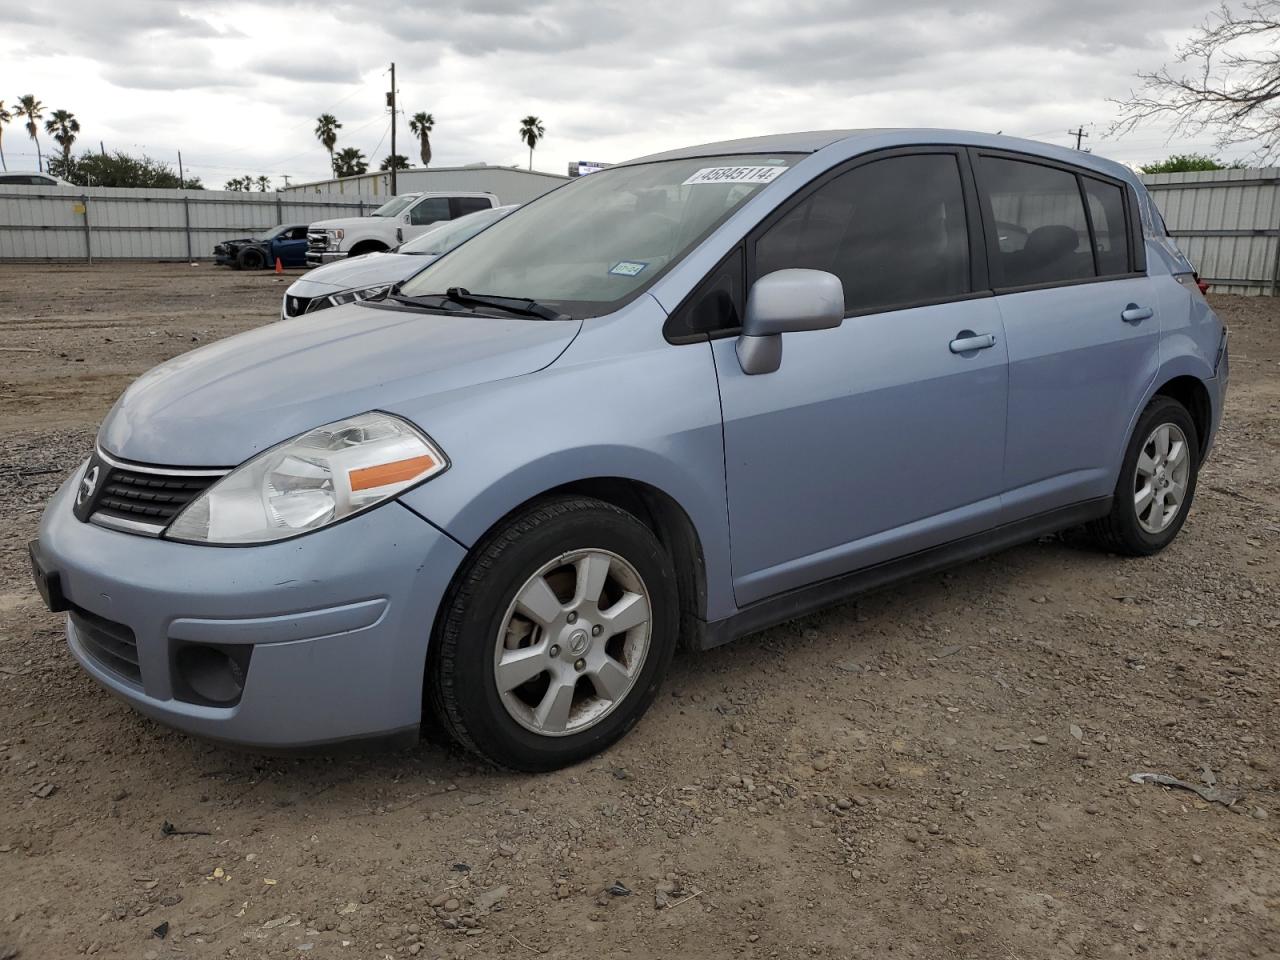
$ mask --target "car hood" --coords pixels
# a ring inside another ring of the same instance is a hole
[[[318,221],[311,223],[308,228],[310,232],[322,229],[329,230],[337,228],[351,228],[365,225],[371,220],[380,221],[393,224],[396,218],[382,217],[374,218],[370,216],[363,217],[349,217]]]
[[[391,409],[402,403],[451,390],[528,374],[551,364],[575,338],[582,322],[479,317],[471,314],[448,316],[352,304],[256,329],[187,353],[145,373],[124,392],[100,428],[99,443],[107,453],[126,460],[167,466],[234,467],[264,449],[323,424],[373,409]]]
[[[286,292],[291,296],[313,297],[349,289],[361,289],[382,284],[388,284],[407,279],[437,258],[431,255],[383,253],[370,253],[333,262],[310,270],[291,285]]]

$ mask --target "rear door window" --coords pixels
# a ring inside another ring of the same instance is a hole
[[[1075,173],[1034,163],[994,157],[981,157],[981,182],[987,198],[997,237],[997,251],[991,262],[992,278],[997,287],[1016,287],[1081,280],[1096,276],[1084,204]]]
[[[488,198],[476,197],[456,197],[451,200],[453,211],[453,218],[459,217],[482,210],[491,209],[491,204]]]
[[[755,278],[783,268],[808,268],[828,271],[840,278],[844,287],[846,314],[863,313],[960,296],[971,292],[968,231],[959,163],[954,153],[939,153],[890,157],[861,165],[828,181],[773,223],[758,239],[755,246]]]
[[[430,197],[420,201],[410,209],[410,225],[426,225],[451,218],[449,198],[441,197]]]

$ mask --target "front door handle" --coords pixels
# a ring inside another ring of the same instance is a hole
[[[993,347],[996,341],[995,334],[975,334],[971,331],[963,330],[949,344],[951,352],[955,354],[963,354]]]
[[[1153,316],[1154,312],[1153,308],[1149,307],[1140,307],[1135,303],[1129,303],[1122,312],[1121,316],[1123,321],[1127,323],[1137,323],[1147,319]]]

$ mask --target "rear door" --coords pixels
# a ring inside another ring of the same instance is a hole
[[[1005,520],[1014,520],[1112,493],[1131,421],[1158,368],[1159,328],[1153,285],[1147,276],[1136,198],[1128,185],[1090,171],[1026,155],[974,150],[973,154],[985,224],[991,277],[1007,341],[1009,360],[1009,399],[1004,483]]]
[[[981,531],[997,522],[1000,508],[1007,370],[999,313],[986,287],[976,202],[962,149],[920,148],[860,159],[798,195],[748,238],[742,255],[748,280],[791,266],[834,272],[844,284],[847,316],[840,328],[785,335],[780,370],[750,377],[741,370],[732,336],[712,340],[721,393],[735,597],[740,605]],[[736,317],[734,275],[742,276],[731,257],[707,278],[712,288],[695,292],[690,310],[695,316]]]

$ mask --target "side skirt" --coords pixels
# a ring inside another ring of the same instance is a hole
[[[707,624],[693,645],[696,649],[708,650],[775,625],[803,616],[861,594],[883,588],[903,580],[976,559],[1055,532],[1106,516],[1111,511],[1112,497],[1103,497],[1071,505],[996,527],[990,530],[835,577],[762,600],[743,608],[730,617]]]

